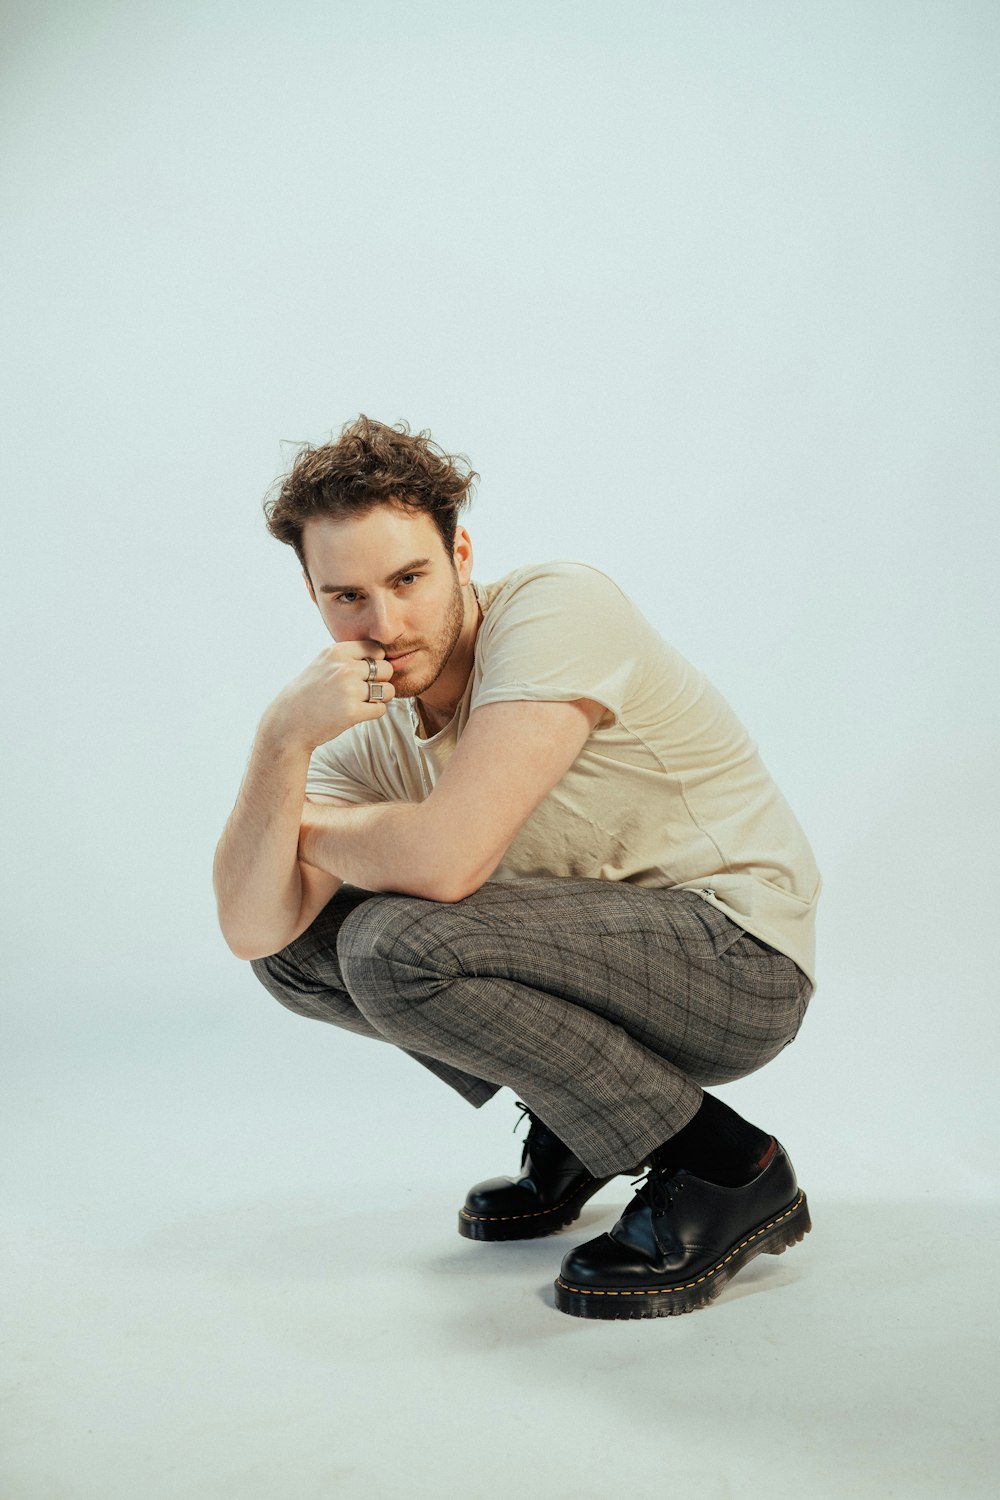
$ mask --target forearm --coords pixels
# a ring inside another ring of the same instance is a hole
[[[244,780],[216,851],[213,874],[220,926],[228,944],[240,957],[250,951],[277,951],[287,940],[298,919],[302,901],[302,883],[298,860],[298,842],[309,754],[274,731],[265,719],[258,730]]]
[[[456,852],[451,838],[443,843],[436,837],[428,803],[395,802],[354,808],[309,806],[303,816],[299,840],[299,859],[365,889],[417,895],[430,899],[446,901],[459,899],[458,872],[453,867]]]

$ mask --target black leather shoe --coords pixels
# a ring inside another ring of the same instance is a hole
[[[568,1252],[555,1285],[556,1308],[570,1315],[609,1319],[656,1317],[688,1312],[709,1303],[747,1262],[760,1253],[778,1254],[804,1237],[811,1227],[807,1203],[784,1149],[774,1140],[769,1161],[749,1183],[731,1188],[714,1184],[684,1169],[653,1168],[612,1230]]]
[[[531,1123],[522,1153],[520,1177],[498,1177],[479,1183],[469,1191],[464,1207],[459,1211],[459,1233],[475,1240],[509,1240],[543,1236],[576,1221],[586,1201],[613,1177],[595,1177],[537,1116],[518,1100],[518,1107]],[[634,1176],[643,1169],[641,1165],[628,1174]]]

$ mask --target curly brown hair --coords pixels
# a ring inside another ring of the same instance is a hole
[[[317,447],[307,444],[300,450],[289,473],[275,482],[281,486],[277,496],[263,503],[269,532],[277,539],[292,546],[305,569],[302,541],[304,522],[318,517],[338,519],[363,515],[380,504],[398,504],[411,511],[430,514],[440,534],[449,558],[452,554],[459,510],[469,502],[474,480],[481,478],[463,455],[449,455],[433,442],[427,429],[414,436],[404,420],[390,427],[361,413],[355,421],[344,424],[338,440]]]

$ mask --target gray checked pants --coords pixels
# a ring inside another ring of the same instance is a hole
[[[489,883],[456,904],[343,886],[305,932],[278,953],[252,962],[252,969],[270,994],[291,1010],[400,1047],[479,1107],[505,1084],[599,1177],[629,1170],[685,1124],[701,1105],[701,1086],[728,1082],[761,1068],[796,1037],[813,985],[792,960],[750,935],[696,892],[597,880],[556,877]]]

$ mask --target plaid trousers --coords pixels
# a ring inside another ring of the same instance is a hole
[[[456,904],[342,886],[306,931],[277,954],[251,961],[254,972],[270,994],[291,1010],[399,1046],[478,1107],[504,1085],[511,1087],[597,1177],[628,1171],[685,1124],[700,1106],[703,1086],[731,1081],[762,1067],[795,1038],[814,987],[792,960],[749,934],[694,891],[598,880],[551,877],[487,883]]]

